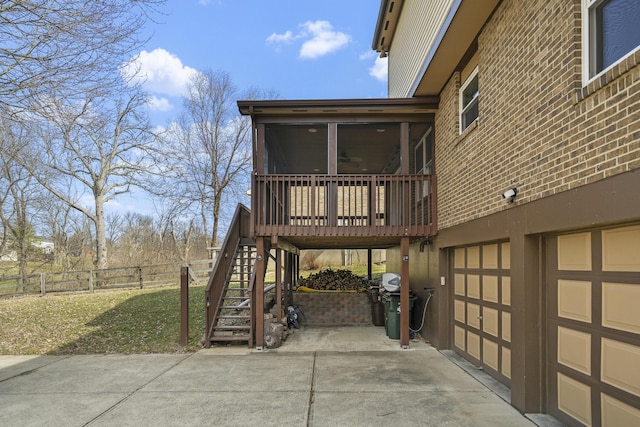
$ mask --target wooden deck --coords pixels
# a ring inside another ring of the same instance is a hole
[[[256,236],[279,236],[302,248],[355,247],[382,247],[397,245],[399,237],[425,237],[436,233],[435,175],[379,175],[256,175],[253,187],[252,210],[254,232]]]

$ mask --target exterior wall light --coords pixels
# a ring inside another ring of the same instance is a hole
[[[518,189],[514,187],[508,190],[502,194],[502,198],[504,198],[508,204],[512,204],[518,194]]]

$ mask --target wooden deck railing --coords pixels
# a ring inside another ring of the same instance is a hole
[[[236,209],[232,222],[229,227],[228,231],[210,276],[209,281],[205,289],[206,305],[206,323],[205,340],[207,347],[210,346],[211,330],[215,316],[222,299],[224,289],[234,263],[234,257],[242,239],[249,237],[249,233],[250,211],[244,206],[239,204]]]
[[[435,175],[277,175],[255,175],[254,216],[255,235],[304,236],[422,236],[434,234],[436,230]]]

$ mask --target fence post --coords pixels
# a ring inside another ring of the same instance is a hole
[[[141,289],[143,289],[143,278],[142,267],[138,267],[139,280],[140,288]]]
[[[94,270],[89,270],[89,289],[92,294],[94,291],[93,271]]]
[[[185,346],[188,344],[189,327],[189,291],[188,287],[189,283],[189,266],[181,266],[180,289],[180,345]]]
[[[42,296],[44,296],[46,291],[45,286],[45,273],[41,273],[40,277],[41,295]]]

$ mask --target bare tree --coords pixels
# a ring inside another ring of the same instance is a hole
[[[0,109],[16,114],[22,111],[37,109],[43,96],[56,98],[81,96],[96,89],[112,92],[113,87],[121,87],[122,79],[117,71],[119,66],[143,44],[144,40],[139,37],[139,31],[165,0],[2,0],[0,4],[0,31],[2,42],[0,46]]]
[[[29,257],[33,251],[32,246],[35,236],[33,221],[39,189],[30,175],[14,158],[13,154],[22,145],[28,142],[31,138],[29,130],[18,124],[12,123],[1,116],[0,121],[0,220],[3,234],[0,253],[4,253],[6,249],[10,249],[16,254],[20,276],[25,277],[28,273],[28,265]]]
[[[38,147],[41,156],[37,164],[27,162],[20,154],[16,157],[41,185],[67,204],[90,219],[95,228],[96,244],[96,267],[105,269],[108,265],[105,205],[121,194],[129,192],[132,187],[139,186],[155,166],[155,160],[152,156],[154,141],[147,118],[142,112],[145,99],[140,93],[134,93],[110,107],[110,101],[105,99],[87,99],[81,104],[72,106],[52,99],[48,105],[45,116],[50,119],[40,121],[41,133]],[[83,195],[90,196],[89,200],[83,199]]]
[[[82,224],[83,216],[66,203],[59,199],[51,193],[45,193],[40,200],[40,214],[43,233],[45,233],[50,238],[54,245],[53,260],[54,265],[60,267],[65,271],[69,271],[76,267],[81,260],[82,246],[78,244],[78,237],[82,235]]]
[[[233,84],[229,75],[224,72],[214,72],[210,70],[194,75],[188,86],[188,93],[183,99],[185,112],[178,121],[171,126],[167,134],[167,144],[177,172],[179,189],[174,189],[174,194],[180,195],[176,203],[185,207],[194,208],[198,213],[205,231],[209,236],[209,246],[215,246],[218,239],[218,231],[224,211],[225,200],[229,200],[232,195],[244,194],[248,180],[251,157],[251,124],[249,118],[240,116],[235,103],[239,93]],[[241,95],[248,99],[254,98],[257,91],[253,90]]]

